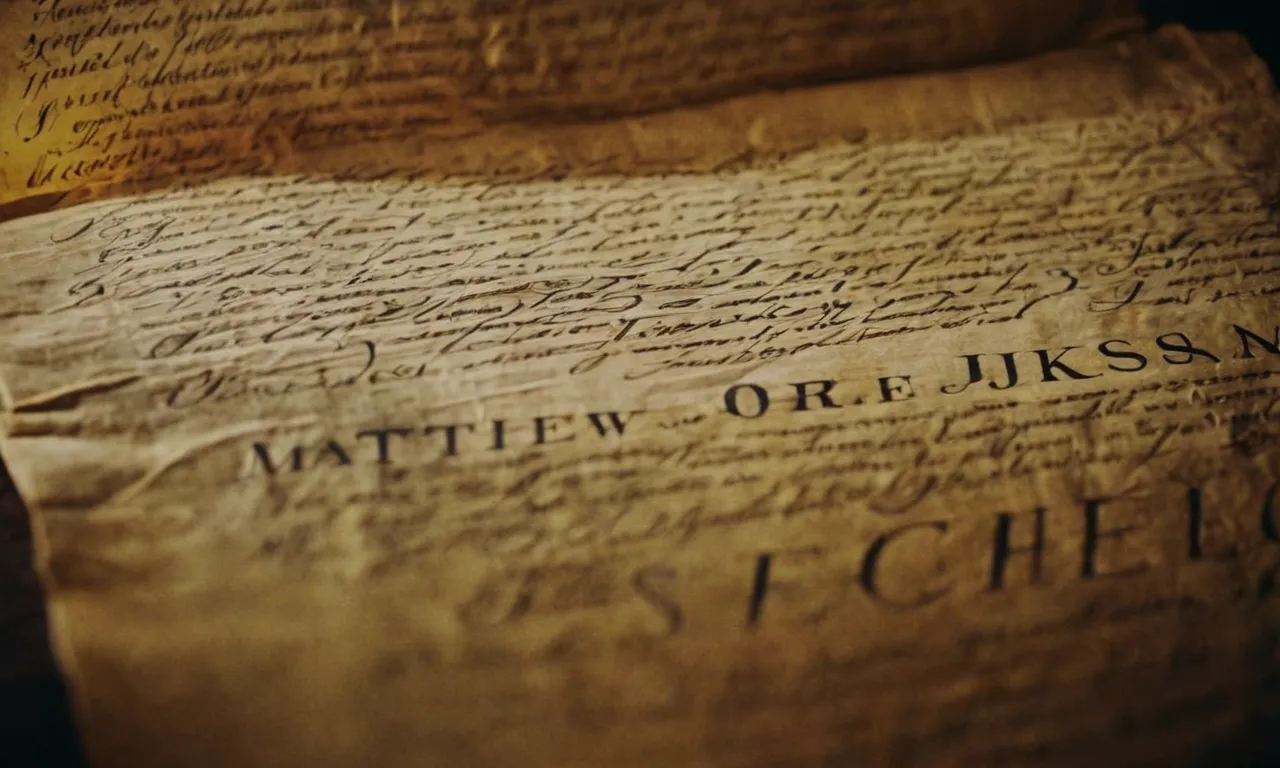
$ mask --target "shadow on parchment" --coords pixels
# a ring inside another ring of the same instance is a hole
[[[65,690],[55,665],[48,640],[41,586],[32,565],[30,528],[27,513],[0,459],[0,764],[12,768],[78,768],[83,765]]]

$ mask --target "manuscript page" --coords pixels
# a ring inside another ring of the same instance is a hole
[[[259,170],[342,171],[354,162],[367,170],[491,171],[474,152],[458,156],[451,146],[494,125],[570,121],[657,110],[775,87],[1014,58],[1111,35],[1137,24],[1136,0],[723,0],[398,0],[12,0],[0,6],[0,102],[6,114],[0,133],[0,204],[36,194],[91,193],[107,182],[131,181],[146,187]]]
[[[8,281],[0,284],[0,378],[6,422],[0,447],[33,514],[59,659],[72,685],[89,755],[99,766],[769,765],[1110,763],[1183,764],[1277,711],[1278,416],[1280,360],[1277,114],[1269,80],[1237,40],[1168,31],[1154,38],[990,69],[767,96],[598,126],[605,139],[630,134],[607,170],[522,180],[257,178],[88,204],[0,224]],[[585,135],[569,128],[538,133],[542,146],[567,153]],[[690,155],[716,161],[689,172]]]

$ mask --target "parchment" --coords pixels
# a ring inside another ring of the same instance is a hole
[[[40,194],[101,192],[108,181],[152,187],[265,169],[302,171],[341,170],[353,162],[382,171],[459,171],[450,144],[481,134],[492,125],[571,122],[669,108],[777,87],[1014,58],[1115,34],[1138,24],[1135,0],[795,0],[639,0],[182,0],[11,0],[0,6],[0,101],[5,113],[0,135],[0,203]],[[466,153],[473,172],[477,153]]]
[[[23,217],[0,226],[7,280],[0,284],[0,379],[6,421],[0,448],[33,515],[57,650],[96,766],[639,766],[1192,764],[1245,743],[1277,715],[1278,355],[1277,109],[1269,80],[1236,37],[1196,37],[1179,30],[1003,67],[760,97],[598,126],[602,136],[643,135],[605,164],[552,180],[248,178]],[[572,127],[539,133],[546,146],[570,148],[585,134]]]

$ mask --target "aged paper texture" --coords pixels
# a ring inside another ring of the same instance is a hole
[[[771,766],[1075,764],[1187,764],[1276,716],[1280,659],[1277,379],[1280,369],[1277,111],[1270,83],[1236,40],[1174,31],[1093,51],[895,84],[933,100],[875,103],[876,84],[746,99],[698,112],[602,124],[603,132],[647,129],[657,157],[678,168],[689,142],[725,154],[723,163],[684,173],[595,172],[519,180],[252,178],[77,206],[0,224],[8,281],[0,284],[1,449],[33,516],[60,662],[71,682],[90,757],[101,766]],[[691,114],[767,127],[810,115],[805,141],[757,128],[756,145],[795,150],[778,157],[726,151],[737,138],[663,138]],[[842,109],[785,112],[813,101]],[[545,132],[554,147],[582,134]]]
[[[0,203],[31,195],[91,190],[113,180],[153,185],[267,169],[338,170],[354,158],[383,170],[455,169],[448,146],[495,125],[570,121],[657,110],[782,86],[1009,59],[1110,35],[1135,25],[1134,0],[796,0],[638,0],[182,0],[10,0],[0,5],[0,99],[6,118],[0,133]]]

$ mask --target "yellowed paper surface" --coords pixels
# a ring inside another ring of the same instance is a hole
[[[1115,33],[1136,23],[1133,0],[861,0],[855,3],[827,0],[610,1],[402,0],[397,2],[310,0],[13,0],[0,6],[0,101],[7,115],[0,136],[0,203],[38,194],[61,193],[127,180],[150,186],[266,169],[341,171],[353,163],[383,171],[461,171],[449,143],[476,136],[492,125],[574,121],[669,108],[782,86],[1013,58]]]
[[[600,128],[650,137],[651,157],[676,168],[693,156],[724,160],[681,174],[598,173],[519,181],[247,179],[81,206],[0,224],[9,281],[0,285],[0,377],[6,422],[1,449],[35,518],[60,660],[73,686],[89,756],[100,766],[768,765],[1185,763],[1242,735],[1276,709],[1277,409],[1277,113],[1269,82],[1234,38],[1196,38],[1179,32],[992,70],[763,97]],[[693,120],[762,129],[687,137],[675,129]],[[932,100],[876,103],[869,94],[932,94]],[[768,131],[803,113],[809,133]],[[546,131],[549,146],[571,146],[575,132]]]

